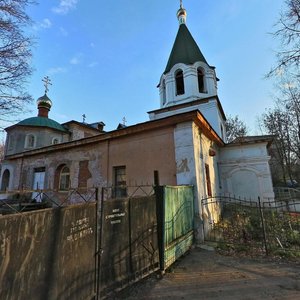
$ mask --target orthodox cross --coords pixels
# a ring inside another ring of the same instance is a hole
[[[182,0],[180,0],[180,8],[182,8],[183,4],[182,5]]]
[[[45,95],[49,90],[48,86],[51,85],[52,85],[51,80],[48,76],[45,76],[42,80],[44,83],[45,91]]]
[[[126,125],[127,120],[126,119],[124,116],[122,120],[123,121],[123,125]]]
[[[86,115],[84,114],[82,115],[83,119],[83,123],[85,123]]]

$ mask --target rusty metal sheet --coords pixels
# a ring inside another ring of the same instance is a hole
[[[101,288],[112,286],[117,282],[125,280],[130,269],[129,259],[130,261],[129,242],[129,224],[128,203],[128,199],[115,199],[108,201],[104,201],[103,212],[102,237],[101,245],[102,251],[100,271],[101,269]]]
[[[131,256],[132,272],[137,276],[141,276],[143,272],[144,272],[150,269],[154,269],[159,267],[159,256],[158,247],[157,228],[156,205],[156,199],[154,195],[150,197],[138,198],[132,198],[130,202],[130,206],[131,224],[130,223],[131,231]]]
[[[142,197],[122,199],[112,199],[108,201],[104,201],[103,208],[103,220],[101,248],[103,252],[101,258],[101,289],[103,293],[117,288],[126,286],[131,282],[139,279],[159,268],[157,233],[156,202],[155,196]]]
[[[90,297],[94,294],[95,264],[94,260],[95,246],[95,202],[81,205],[71,206],[63,208],[41,210],[37,211],[0,217],[0,299],[6,300],[39,299],[85,299]]]

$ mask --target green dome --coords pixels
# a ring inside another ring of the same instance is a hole
[[[51,119],[44,117],[33,117],[23,120],[16,124],[16,125],[23,126],[45,127],[51,128],[57,130],[66,132],[67,130],[61,125],[57,122]]]

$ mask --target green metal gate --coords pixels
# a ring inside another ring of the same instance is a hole
[[[158,236],[160,243],[160,266],[162,271],[169,267],[173,263],[189,249],[193,243],[194,211],[193,203],[194,203],[193,186],[164,186],[162,187],[157,187],[156,194],[157,192],[157,205],[158,227],[159,229]]]

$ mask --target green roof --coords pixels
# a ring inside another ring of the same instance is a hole
[[[66,132],[67,130],[61,125],[57,122],[51,119],[44,117],[33,117],[23,120],[16,124],[16,125],[23,126],[45,127],[51,128],[57,130]]]
[[[197,44],[185,24],[181,24],[178,31],[171,53],[164,73],[169,72],[174,65],[178,63],[191,64],[200,61],[208,64],[206,60],[200,50]]]

